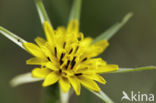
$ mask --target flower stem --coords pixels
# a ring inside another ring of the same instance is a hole
[[[45,88],[43,88],[42,93],[41,103],[60,103],[59,98],[60,100],[59,95],[59,86],[57,83],[53,85]]]
[[[69,96],[69,91],[65,93],[61,90],[61,87],[60,89],[60,100],[61,102],[59,103],[69,103],[69,99],[70,95]]]

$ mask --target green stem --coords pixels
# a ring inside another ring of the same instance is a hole
[[[60,102],[59,98],[60,100],[59,95],[59,88],[58,83],[57,83],[53,85],[45,88],[43,88],[43,93],[41,97],[42,97],[41,103],[60,103]]]

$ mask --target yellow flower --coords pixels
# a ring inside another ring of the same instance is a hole
[[[32,72],[33,77],[38,78],[43,78],[44,80],[43,84],[41,85],[44,87],[51,85],[57,82],[59,82],[59,84],[63,92],[67,92],[71,87],[72,86],[75,91],[77,95],[80,95],[81,84],[87,88],[88,88],[97,92],[101,90],[95,81],[97,81],[103,84],[107,83],[106,82],[103,78],[103,77],[98,74],[103,73],[114,71],[118,69],[117,65],[108,64],[103,60],[100,58],[94,58],[104,51],[109,44],[106,40],[102,40],[94,44],[92,44],[92,38],[89,37],[85,38],[84,37],[83,33],[79,32],[79,24],[77,20],[73,20],[69,23],[67,28],[63,27],[59,27],[55,30],[53,30],[53,29],[48,22],[44,22],[44,28],[47,40],[47,41],[40,37],[36,37],[35,41],[38,45],[31,43],[23,43],[23,44],[27,51],[33,55],[34,57],[26,61],[27,64],[34,65],[38,65],[41,67],[34,68]]]

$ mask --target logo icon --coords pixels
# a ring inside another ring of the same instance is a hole
[[[122,91],[123,97],[122,96],[121,101],[124,99],[131,101],[131,100],[128,96],[128,94],[124,91]]]
[[[155,101],[154,100],[154,94],[150,93],[152,94],[147,93],[149,94],[143,93],[142,93],[139,91],[135,92],[133,91],[129,92],[131,93],[129,94],[124,91],[122,91],[123,97],[122,95],[121,101],[125,100],[133,102],[149,102],[147,103]]]

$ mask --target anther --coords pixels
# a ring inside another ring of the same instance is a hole
[[[52,60],[48,57],[47,56],[48,61],[50,61]]]
[[[75,50],[75,53],[78,51],[79,47],[78,45]]]
[[[71,68],[72,70],[75,65],[76,63],[74,60],[71,64]]]
[[[59,61],[60,63],[61,66],[63,63],[63,61],[62,60]]]
[[[87,60],[87,57],[86,57],[81,61],[83,62]]]
[[[63,63],[63,60],[62,60],[65,54],[63,53],[62,52],[60,59],[59,63],[60,61],[60,65],[64,64]]]
[[[62,52],[60,59],[61,60],[62,60],[65,54],[63,53]]]
[[[75,76],[79,76],[83,74],[82,73],[79,73],[75,74]]]
[[[71,69],[73,69],[73,68],[76,63],[75,59],[77,58],[75,57],[73,57],[73,59],[71,63]]]
[[[59,73],[62,73],[62,71],[63,70],[59,69]]]
[[[73,47],[69,52],[69,54],[71,54],[73,50]]]
[[[55,57],[57,57],[57,48],[55,46],[54,49]]]
[[[64,42],[63,47],[64,49],[66,45],[66,42]]]
[[[70,60],[68,60],[66,65],[65,68],[67,69],[70,63]]]

